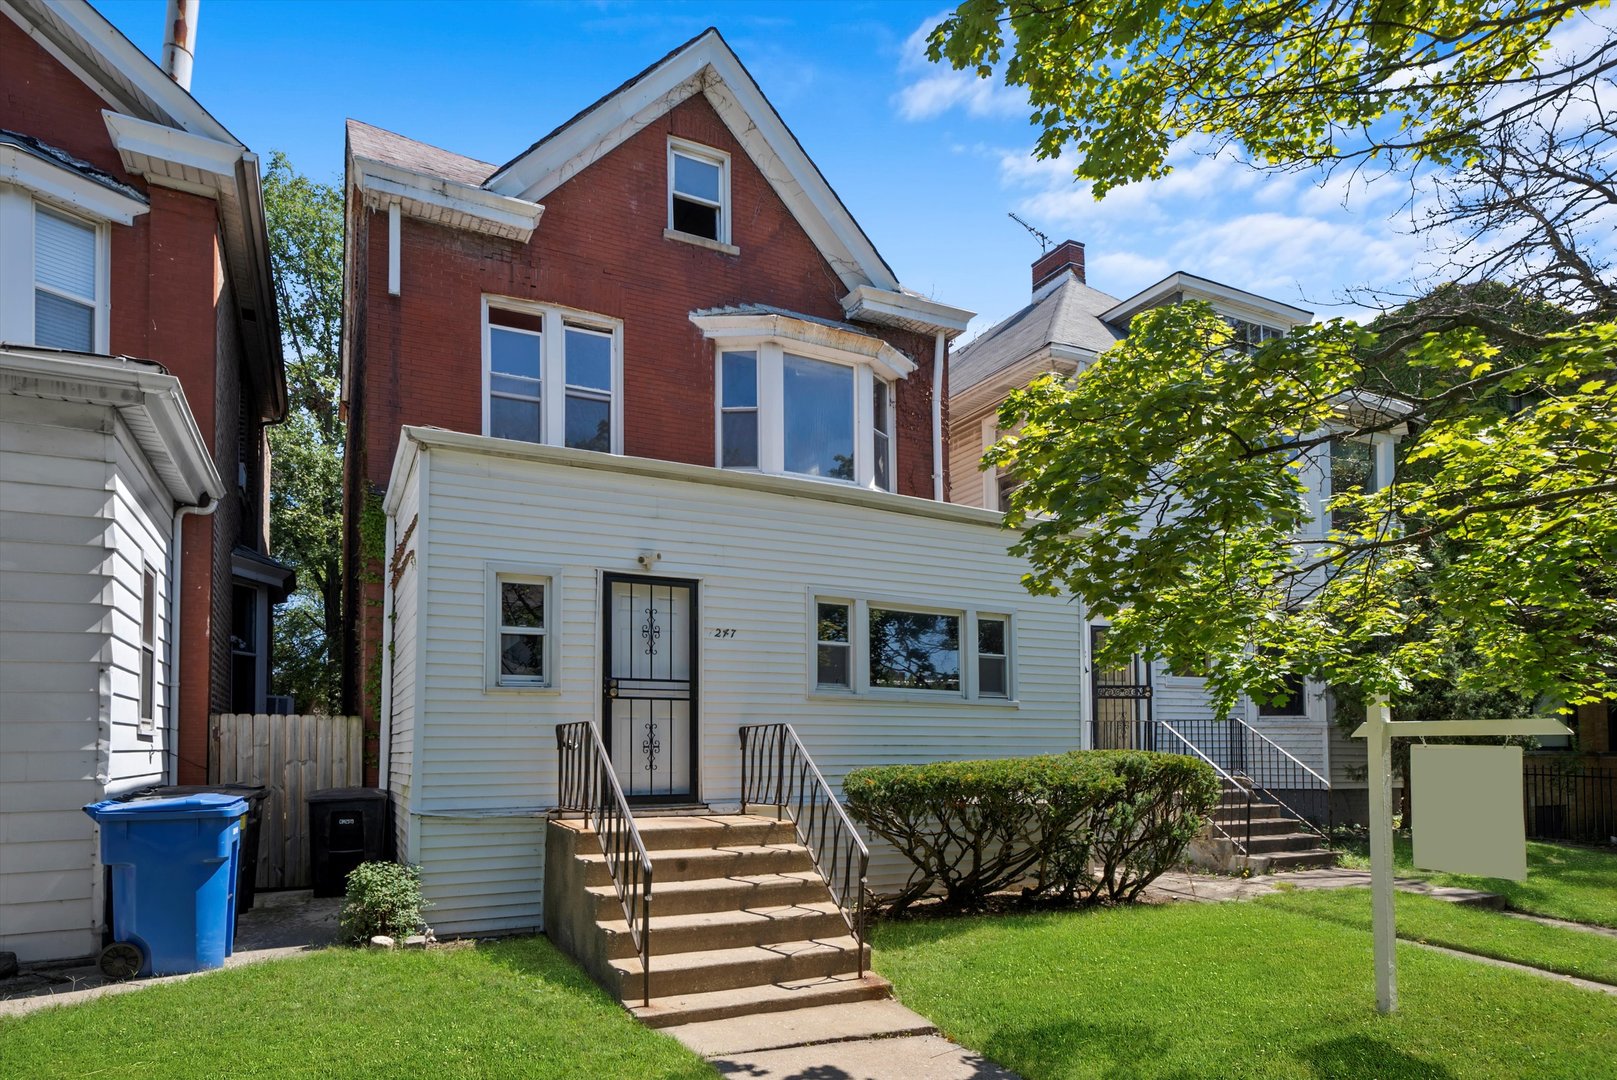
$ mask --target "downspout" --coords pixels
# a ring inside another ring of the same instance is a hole
[[[210,516],[217,510],[219,502],[205,493],[198,504],[179,507],[174,514],[171,530],[168,575],[169,587],[165,671],[168,681],[165,706],[167,761],[164,779],[171,783],[177,781],[180,669],[180,627],[183,557],[183,519],[188,516]]]
[[[934,465],[933,482],[933,499],[939,502],[944,501],[944,481],[945,467],[943,459],[942,414],[942,399],[944,388],[944,371],[947,343],[945,332],[939,329],[936,333],[932,389],[932,454]]]
[[[386,516],[384,558],[382,581],[384,590],[382,624],[381,668],[379,698],[379,740],[378,789],[390,791],[389,771],[390,763],[393,659],[392,660],[394,593],[390,571],[395,540],[396,520],[394,513]],[[389,821],[389,828],[396,832],[396,825]]]

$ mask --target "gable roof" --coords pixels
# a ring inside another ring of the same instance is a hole
[[[899,280],[716,28],[709,27],[562,124],[490,176],[484,186],[502,194],[537,201],[687,98],[704,94],[850,291],[864,284],[897,292]]]
[[[205,193],[218,200],[227,265],[236,288],[236,321],[245,342],[249,371],[266,419],[280,419],[286,412],[286,392],[279,320],[270,265],[258,158],[194,98],[85,0],[0,0],[0,11],[112,108],[102,111],[108,133],[129,172],[145,176],[149,183]]]
[[[962,393],[1021,361],[1050,347],[1098,356],[1125,334],[1102,318],[1102,314],[1117,305],[1119,300],[1086,284],[1068,273],[1053,288],[1043,289],[1033,302],[977,337],[952,355],[949,368],[950,394]]]

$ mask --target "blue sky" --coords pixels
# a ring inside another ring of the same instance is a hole
[[[583,107],[709,24],[717,25],[907,287],[979,312],[972,334],[1026,304],[1038,243],[1005,215],[1014,210],[1056,239],[1084,240],[1092,286],[1126,297],[1174,270],[1187,270],[1331,316],[1348,288],[1362,284],[1395,285],[1407,278],[1421,251],[1398,221],[1407,188],[1393,181],[1354,190],[1304,177],[1263,177],[1232,160],[1179,154],[1180,169],[1164,181],[1117,190],[1099,204],[1073,183],[1067,164],[1033,161],[1026,105],[1015,92],[925,63],[924,33],[944,8],[937,2],[758,3],[336,2],[208,0],[202,5],[193,92],[226,126],[261,155],[283,149],[299,169],[321,179],[341,178],[344,117],[361,119],[470,156],[502,163]],[[165,0],[99,0],[98,7],[139,46],[155,57],[161,47]]]

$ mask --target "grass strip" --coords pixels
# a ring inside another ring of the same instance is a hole
[[[617,1077],[702,1078],[716,1075],[707,1064],[674,1040],[641,1026],[543,938],[524,938],[453,949],[389,952],[332,949],[305,957],[262,963],[0,1021],[0,1074],[41,1080],[54,1077],[391,1078],[511,1077],[538,1078]]]

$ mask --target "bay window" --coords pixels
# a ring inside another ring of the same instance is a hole
[[[690,318],[716,346],[715,464],[720,467],[799,476],[890,491],[896,487],[895,382],[915,370],[914,362],[880,339],[853,328],[763,308],[749,307],[695,312]]]
[[[484,333],[485,403],[484,433],[495,437],[610,453],[621,453],[621,324],[611,319],[559,307],[491,297],[485,301]]]

